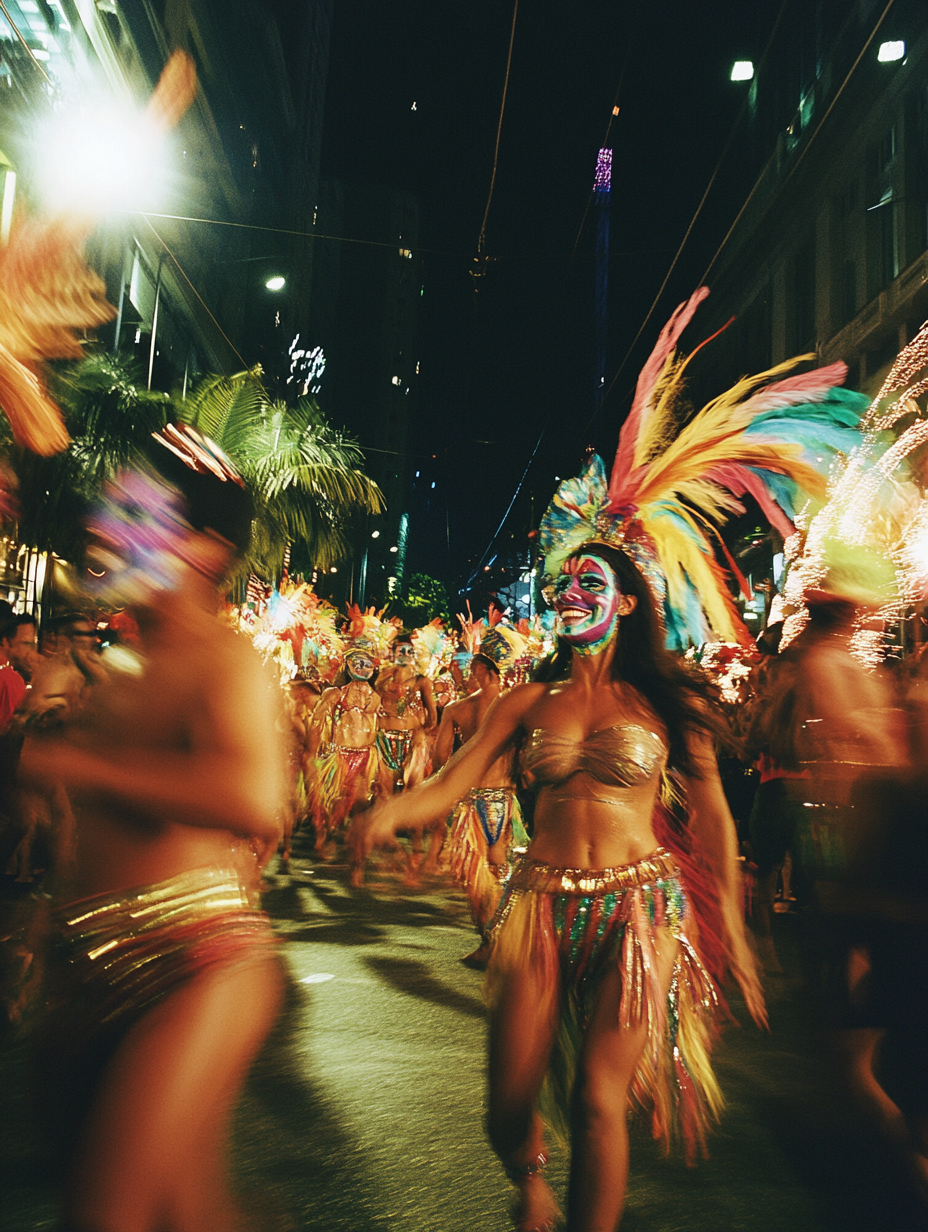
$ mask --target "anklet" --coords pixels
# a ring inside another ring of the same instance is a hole
[[[548,1165],[548,1154],[544,1151],[540,1151],[534,1159],[524,1164],[503,1164],[504,1170],[508,1179],[514,1183],[531,1178],[544,1172]]]

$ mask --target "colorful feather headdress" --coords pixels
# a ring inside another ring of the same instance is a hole
[[[671,316],[639,378],[631,411],[621,430],[615,461],[608,480],[601,458],[593,454],[581,476],[561,483],[542,521],[538,537],[549,578],[581,544],[597,542],[621,548],[634,560],[650,583],[663,616],[668,647],[681,650],[708,640],[745,643],[751,637],[739,616],[714,550],[720,548],[749,598],[748,588],[722,543],[717,527],[729,516],[745,511],[739,498],[750,493],[773,526],[784,536],[793,533],[796,513],[810,502],[822,502],[833,458],[855,446],[867,398],[839,387],[847,372],[843,363],[776,380],[813,356],[800,356],[755,376],[746,376],[699,411],[680,431],[677,419],[689,357],[676,353],[677,341],[709,289],[701,288]]]

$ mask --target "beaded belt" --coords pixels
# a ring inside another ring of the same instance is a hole
[[[620,866],[598,869],[579,869],[558,867],[532,859],[523,860],[512,874],[510,886],[514,889],[543,893],[575,895],[596,895],[638,887],[679,876],[679,869],[671,853],[663,848],[658,848],[655,852],[636,862]]]

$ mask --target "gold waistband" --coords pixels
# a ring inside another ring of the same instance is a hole
[[[111,929],[131,928],[135,933],[162,926],[167,921],[232,911],[248,911],[252,909],[248,891],[235,868],[208,866],[185,872],[159,883],[125,889],[63,904],[53,910],[53,919],[62,936],[87,935]]]
[[[671,853],[662,847],[646,857],[628,865],[599,869],[577,869],[556,867],[537,860],[527,859],[520,863],[513,873],[510,884],[514,888],[543,893],[575,895],[596,895],[638,887],[679,876],[679,869]]]

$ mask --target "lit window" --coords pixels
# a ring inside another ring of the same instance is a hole
[[[412,250],[405,248],[399,248],[399,255],[407,259],[412,259],[413,255]]]
[[[749,81],[753,79],[754,75],[754,66],[752,61],[736,61],[733,65],[730,77],[731,81]]]
[[[400,386],[402,382],[401,376],[395,374],[392,378],[392,384],[395,386]]]
[[[378,530],[374,530],[371,535],[372,539],[377,539],[380,535],[380,531]]]
[[[391,548],[389,549],[391,553],[397,553],[398,551],[398,547],[394,545],[394,546],[389,547]]]
[[[895,62],[901,60],[905,57],[906,47],[904,40],[888,41],[881,44],[878,53],[878,61],[883,62]]]
[[[330,569],[330,573],[334,574],[338,572],[337,567],[333,566]]]

